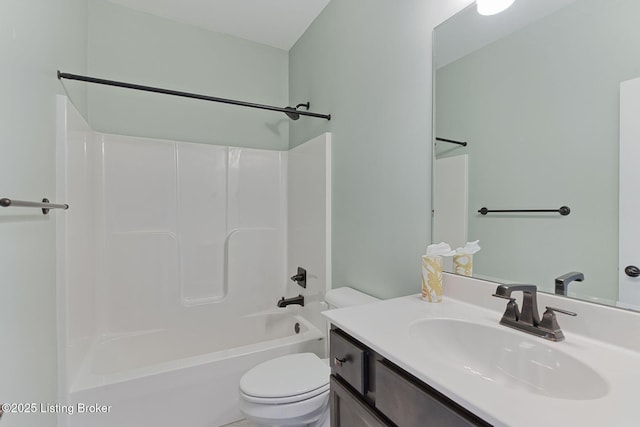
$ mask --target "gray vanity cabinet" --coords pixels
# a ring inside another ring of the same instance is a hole
[[[330,335],[330,359],[332,371],[330,386],[331,390],[331,415],[332,427],[368,427],[388,426],[411,427],[450,427],[491,426],[483,420],[381,356],[341,330],[332,328]]]
[[[384,427],[392,425],[385,420],[362,400],[359,396],[348,389],[343,384],[336,376],[332,375],[330,382],[331,394],[330,392],[331,418],[331,427]]]

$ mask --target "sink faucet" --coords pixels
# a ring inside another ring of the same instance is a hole
[[[537,289],[535,285],[500,285],[496,290],[494,296],[505,298],[510,300],[509,304],[513,303],[514,306],[509,309],[509,314],[508,319],[535,327],[540,323],[539,314],[537,304]],[[514,298],[510,298],[513,291],[523,291],[523,297],[522,312],[520,312]]]
[[[301,295],[296,296],[298,297],[294,297],[286,299],[283,297],[277,302],[277,306],[280,307],[285,307],[292,304],[298,304],[302,306],[304,306],[304,297]]]
[[[564,339],[564,335],[558,324],[555,313],[557,312],[572,316],[576,316],[578,314],[568,311],[547,306],[542,318],[540,320],[537,304],[537,289],[535,285],[499,285],[492,296],[508,299],[507,307],[499,323],[552,341],[560,341]],[[523,296],[522,311],[520,311],[515,299],[511,297],[511,293],[515,291],[523,291]]]
[[[555,281],[555,295],[567,295],[568,287],[569,283],[573,281],[577,281],[582,282],[584,279],[584,274],[579,272],[570,272],[556,278]]]

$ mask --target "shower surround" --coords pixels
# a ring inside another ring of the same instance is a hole
[[[111,135],[93,132],[63,96],[59,97],[58,166],[58,198],[68,200],[71,208],[58,219],[59,395],[64,404],[95,403],[112,406],[107,414],[60,414],[60,425],[125,426],[182,424],[205,427],[219,425],[241,418],[237,408],[239,377],[251,366],[273,357],[299,351],[311,351],[323,356],[325,328],[319,314],[326,289],[330,287],[330,135],[325,134],[288,152],[240,148]],[[299,265],[307,268],[309,283],[304,290],[287,279]],[[278,298],[304,294],[306,305],[276,309]]]

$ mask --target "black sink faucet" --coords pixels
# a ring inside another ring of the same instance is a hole
[[[556,312],[576,317],[576,313],[547,306],[541,320],[540,318],[537,305],[537,289],[535,285],[517,285],[502,285],[498,286],[493,296],[509,300],[505,311],[500,321],[500,324],[532,334],[553,341],[560,341],[564,339],[564,335],[558,324],[556,317]],[[510,294],[515,291],[523,291],[523,306],[521,312],[519,309],[515,299]]]
[[[283,297],[277,302],[277,306],[280,307],[285,307],[292,304],[298,304],[302,306],[304,306],[304,297],[301,295],[296,296],[298,297],[294,297],[286,299]]]
[[[555,281],[555,295],[567,295],[569,282],[576,281],[582,282],[584,279],[584,274],[579,272],[570,272],[556,278]]]
[[[535,327],[539,325],[540,321],[537,303],[537,287],[534,285],[526,285],[519,284],[515,285],[502,285],[498,286],[494,295],[506,299],[513,300],[510,295],[514,291],[523,291],[523,297],[522,312],[519,311],[517,305],[513,306],[514,312],[513,320]]]

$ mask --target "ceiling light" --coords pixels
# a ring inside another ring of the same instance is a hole
[[[515,0],[476,0],[478,13],[482,15],[493,15],[501,12],[505,10],[513,4]]]

